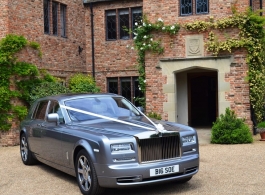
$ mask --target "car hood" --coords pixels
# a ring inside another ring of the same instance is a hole
[[[113,121],[105,119],[97,119],[92,121],[88,121],[76,123],[73,123],[73,126],[77,127],[81,131],[91,132],[108,137],[110,139],[119,137],[130,136],[138,137],[143,139],[144,138],[167,136],[171,136],[180,132],[190,131],[194,131],[194,129],[190,127],[183,125],[175,123],[164,121],[159,120],[151,119],[153,123],[160,126],[160,128],[153,125],[149,120],[142,116],[140,117],[133,117],[119,118],[119,120],[129,124],[125,124],[121,122]]]

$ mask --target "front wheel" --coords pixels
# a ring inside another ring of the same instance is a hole
[[[77,181],[81,192],[85,195],[97,195],[101,193],[102,193],[103,189],[99,186],[95,169],[93,163],[90,158],[88,154],[85,150],[81,150],[77,155],[75,163],[75,168]]]
[[[22,162],[26,165],[31,165],[35,164],[37,160],[33,157],[32,152],[30,151],[27,139],[25,134],[24,132],[21,136],[20,141],[20,151]]]

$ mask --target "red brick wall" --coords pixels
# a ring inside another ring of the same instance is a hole
[[[105,29],[105,10],[124,8],[137,7],[142,6],[142,1],[140,0],[132,1],[128,0],[126,1],[120,1],[120,3],[114,2],[110,2],[97,4],[93,6],[94,13],[94,17],[95,49],[95,63],[96,65],[95,72],[97,84],[100,85],[102,91],[106,91],[106,77],[131,76],[137,76],[138,72],[135,67],[136,63],[136,52],[126,47],[127,45],[133,46],[132,39],[128,40],[106,41],[106,36]],[[90,50],[87,50],[87,61],[91,60]],[[90,40],[91,33],[87,31],[86,39]],[[90,20],[86,23],[90,24]],[[89,9],[86,10],[90,13]]]
[[[20,56],[20,60],[30,61],[37,64],[38,67],[47,69],[53,74],[58,76],[65,77],[70,73],[75,72],[90,71],[91,67],[91,64],[87,64],[86,59],[86,41],[85,32],[86,28],[90,29],[89,23],[85,24],[85,10],[82,1],[62,0],[56,1],[67,6],[67,20],[66,24],[67,38],[44,34],[44,24],[43,1],[15,1],[9,0],[9,16],[10,18],[9,23],[10,29],[8,33],[23,35],[30,41],[35,41],[40,43],[43,55],[41,59],[35,58],[31,55],[30,51],[23,51]],[[79,45],[83,50],[79,56],[78,49]]]
[[[8,0],[1,0],[0,7],[0,11],[1,9],[0,14],[0,39],[4,37],[7,34],[8,30]]]

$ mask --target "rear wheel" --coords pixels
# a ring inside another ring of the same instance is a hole
[[[81,150],[77,155],[77,157],[75,163],[75,168],[77,181],[82,194],[87,195],[97,195],[103,192],[103,189],[99,186],[95,169],[93,163],[85,150]]]
[[[27,139],[25,134],[24,132],[21,136],[20,141],[20,151],[22,162],[26,165],[31,165],[35,164],[37,160],[33,157],[32,153],[29,149],[29,147]]]

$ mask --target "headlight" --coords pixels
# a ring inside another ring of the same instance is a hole
[[[112,144],[110,147],[112,153],[115,152],[113,153],[118,152],[125,152],[123,153],[132,152],[133,150],[133,144],[131,143],[122,143],[120,144]]]
[[[188,136],[184,136],[182,137],[182,141],[183,145],[188,145],[197,143],[196,142],[196,136],[194,135],[190,135]]]

